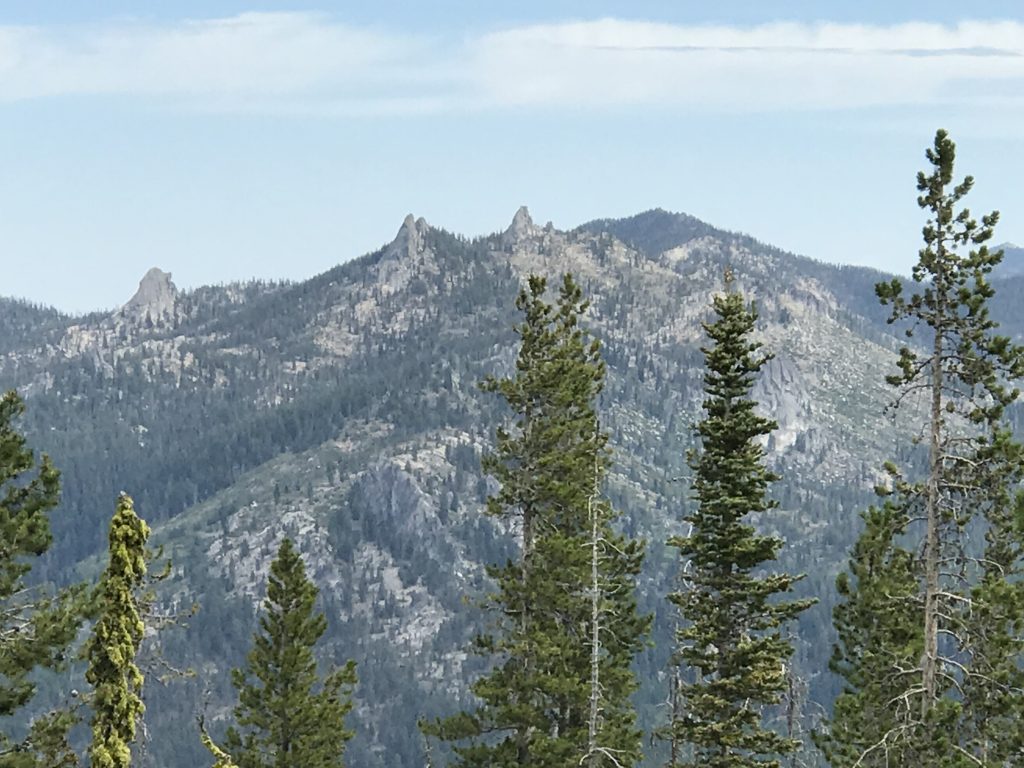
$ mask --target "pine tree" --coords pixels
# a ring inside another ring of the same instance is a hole
[[[609,465],[606,434],[601,430],[594,404],[606,377],[599,346],[578,324],[587,307],[579,286],[566,274],[556,306],[545,302],[546,279],[532,275],[515,302],[525,319],[516,327],[521,343],[514,376],[484,381],[483,390],[500,394],[517,416],[513,430],[498,428],[495,451],[484,458],[483,468],[499,482],[499,491],[487,500],[489,514],[515,522],[520,538],[519,558],[489,570],[497,588],[490,600],[500,618],[497,632],[477,639],[477,650],[496,659],[495,669],[471,685],[480,707],[424,727],[428,733],[454,743],[459,765],[465,768],[631,766],[640,760],[640,735],[629,698],[638,685],[629,666],[649,627],[649,619],[638,614],[634,592],[642,558],[642,545],[614,531],[615,511],[598,493]]]
[[[762,441],[777,425],[756,413],[751,392],[756,375],[769,358],[750,337],[758,315],[732,287],[727,275],[727,292],[712,299],[717,319],[703,327],[714,344],[702,349],[705,356],[705,418],[697,425],[702,447],[690,454],[696,509],[686,517],[690,533],[670,540],[688,564],[685,588],[668,597],[679,609],[683,623],[678,633],[677,660],[691,669],[695,680],[678,684],[681,702],[666,733],[679,746],[689,745],[689,757],[677,753],[678,764],[704,768],[779,767],[778,756],[792,752],[799,744],[764,725],[765,708],[779,702],[786,688],[786,665],[793,649],[784,627],[812,602],[781,599],[800,577],[782,573],[761,573],[776,558],[784,542],[775,537],[759,535],[749,521],[751,515],[772,510],[777,504],[766,496],[770,484],[779,478],[765,467]]]
[[[43,555],[50,546],[51,537],[48,514],[58,503],[60,491],[59,473],[45,454],[38,462],[22,435],[15,430],[14,421],[24,412],[24,404],[14,391],[0,395],[0,717],[8,717],[22,711],[32,700],[36,691],[35,670],[60,668],[70,656],[70,649],[81,621],[83,590],[76,588],[53,594],[42,586],[26,582],[33,559]],[[67,764],[66,732],[76,719],[69,711],[56,711],[35,720],[26,739],[17,743],[6,734],[0,734],[0,768],[30,768],[38,764],[53,766]]]
[[[123,492],[118,499],[109,534],[109,560],[100,582],[97,600],[97,618],[86,651],[88,666],[85,679],[93,686],[92,703],[92,737],[89,752],[90,768],[128,768],[132,762],[131,748],[144,708],[141,696],[144,679],[136,660],[144,635],[143,607],[144,599],[141,593],[147,573],[147,543],[150,531],[148,525],[135,513],[132,498]]]
[[[844,602],[835,610],[839,637],[833,666],[847,681],[828,731],[819,738],[836,766],[930,765],[941,766],[1003,766],[1019,760],[1024,742],[1019,723],[1024,711],[1024,591],[1021,536],[1024,520],[1024,452],[1006,427],[1005,410],[1020,394],[1008,383],[1024,375],[1024,350],[998,334],[986,306],[994,293],[987,277],[1003,256],[986,248],[999,217],[995,212],[982,217],[980,225],[960,203],[974,185],[971,176],[954,185],[955,144],[941,129],[926,154],[932,172],[918,174],[919,206],[930,214],[913,279],[921,287],[908,295],[899,279],[877,285],[878,297],[892,310],[890,321],[907,323],[909,337],[925,332],[923,348],[904,347],[889,383],[898,389],[893,408],[897,414],[920,396],[925,416],[915,429],[925,436],[926,469],[922,478],[911,480],[892,462],[886,466],[891,482],[879,490],[885,500],[883,510],[869,511],[864,534],[839,585]],[[865,551],[878,551],[877,570],[866,568]],[[872,523],[882,513],[889,519],[885,527]]]
[[[345,743],[353,736],[343,723],[352,706],[350,693],[356,682],[355,663],[351,662],[327,675],[320,685],[313,649],[328,627],[324,615],[313,610],[318,590],[307,577],[303,560],[290,539],[284,539],[271,565],[266,598],[246,668],[233,670],[232,680],[240,698],[234,712],[236,726],[229,730],[226,741],[226,751],[240,768],[341,768]]]

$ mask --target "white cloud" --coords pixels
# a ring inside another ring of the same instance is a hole
[[[984,95],[985,84],[1024,79],[1024,25],[1012,22],[969,22],[951,28],[927,23],[880,27],[857,25],[780,23],[748,28],[713,26],[679,26],[610,20],[530,27],[489,34],[473,44],[485,91],[502,103],[528,104],[562,102],[588,105],[665,103],[696,107],[737,110],[804,108],[837,108],[880,105],[955,102]],[[972,83],[972,92],[965,92],[965,83]]]
[[[295,98],[329,94],[338,96],[388,90],[412,74],[419,43],[411,39],[333,23],[328,18],[309,14],[275,13],[249,13],[226,19],[183,22],[168,26],[119,24],[51,29],[14,27],[0,28],[0,99],[9,100],[80,94],[106,94],[248,98]]]
[[[113,23],[55,28],[0,26],[0,102],[74,95],[117,95],[235,111],[334,114],[374,113],[397,114],[479,109],[668,105],[701,110],[747,111],[844,108],[881,105],[1021,104],[1024,81],[1024,24],[1013,22],[964,22],[954,26],[919,23],[886,26],[782,23],[748,27],[673,25],[608,19],[510,28],[460,39],[441,39],[349,26],[323,14],[251,13],[230,18],[159,25]]]

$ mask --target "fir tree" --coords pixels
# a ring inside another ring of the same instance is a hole
[[[341,768],[345,743],[353,736],[343,723],[352,706],[351,692],[356,680],[354,661],[331,672],[320,685],[313,650],[328,626],[324,614],[313,611],[318,590],[307,577],[303,560],[291,541],[284,539],[271,566],[266,597],[246,669],[233,670],[232,680],[240,698],[234,712],[236,727],[229,729],[225,750],[240,768]]]
[[[90,768],[128,768],[132,762],[131,746],[135,739],[137,726],[144,711],[141,695],[144,679],[136,660],[144,635],[143,598],[140,593],[147,574],[147,545],[149,526],[135,513],[132,498],[123,492],[118,499],[109,532],[109,561],[99,586],[96,621],[86,652],[88,663],[86,679],[93,686],[92,703],[92,737],[89,752]]]
[[[78,588],[53,594],[40,585],[31,585],[26,581],[33,559],[42,556],[52,544],[48,514],[58,503],[60,491],[59,473],[45,454],[37,461],[22,435],[15,430],[14,422],[24,409],[23,401],[12,391],[0,396],[0,717],[8,717],[20,712],[31,702],[36,690],[35,670],[60,668],[70,654],[70,649],[81,621],[82,590]],[[75,718],[69,711],[56,711],[35,720],[26,739],[17,743],[6,734],[0,734],[0,767],[5,768],[30,768],[38,764],[54,766],[67,764],[69,757],[65,736]]]
[[[668,598],[679,608],[683,623],[678,633],[677,660],[694,671],[694,681],[679,683],[680,702],[666,733],[678,746],[689,746],[688,758],[677,753],[678,764],[706,768],[778,767],[778,757],[796,750],[798,743],[764,726],[764,709],[779,702],[786,688],[786,665],[794,649],[784,633],[785,625],[809,605],[810,601],[780,600],[800,577],[782,573],[761,573],[776,558],[784,542],[775,537],[759,535],[749,521],[751,515],[772,510],[777,504],[766,496],[770,484],[779,478],[765,467],[762,441],[777,425],[756,413],[751,394],[755,376],[769,358],[751,338],[757,315],[738,292],[730,290],[712,300],[717,319],[703,327],[714,344],[702,349],[705,356],[705,416],[697,428],[702,448],[689,454],[696,508],[687,518],[690,534],[670,540],[687,563],[686,587]]]
[[[601,430],[594,404],[606,377],[599,346],[578,324],[587,307],[579,286],[566,274],[556,306],[545,302],[546,280],[532,275],[515,302],[525,319],[516,327],[521,343],[514,376],[484,381],[483,390],[500,394],[516,414],[514,430],[497,429],[496,450],[484,458],[483,468],[499,482],[499,491],[487,500],[489,514],[516,522],[521,539],[519,558],[489,571],[497,586],[490,600],[499,615],[499,631],[477,639],[477,650],[496,659],[496,668],[472,685],[480,707],[425,727],[427,732],[454,743],[459,765],[465,768],[631,766],[640,760],[640,735],[629,698],[637,684],[629,666],[648,629],[649,619],[638,614],[634,591],[642,557],[642,545],[614,531],[615,510],[598,494],[609,465],[606,434]]]
[[[870,511],[863,536],[839,585],[844,602],[835,610],[839,638],[833,666],[847,682],[827,733],[819,737],[836,766],[930,765],[939,766],[1003,766],[1019,761],[1024,740],[1019,724],[1024,708],[1023,644],[1024,590],[1021,543],[1024,498],[1018,489],[1024,476],[1024,452],[1008,430],[1004,411],[1019,395],[1008,383],[1024,374],[1024,350],[997,333],[987,308],[994,291],[987,278],[1003,255],[987,249],[999,214],[983,215],[980,225],[960,203],[974,185],[971,176],[954,185],[955,144],[941,129],[926,154],[932,171],[918,174],[919,206],[930,214],[913,279],[921,287],[908,295],[899,279],[877,285],[878,297],[892,309],[890,322],[906,322],[908,337],[925,332],[923,348],[904,347],[889,383],[898,389],[894,404],[897,415],[919,396],[925,418],[913,428],[925,437],[926,470],[920,479],[905,479],[904,471],[889,463],[890,484],[883,488],[885,527],[872,521],[884,512]],[[864,553],[873,550],[883,554],[876,571],[865,568]]]

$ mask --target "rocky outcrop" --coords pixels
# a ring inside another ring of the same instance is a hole
[[[177,290],[171,279],[171,274],[156,267],[152,267],[143,277],[135,294],[121,309],[121,315],[139,321],[150,319],[153,323],[173,319]]]
[[[405,288],[419,271],[436,272],[433,256],[426,246],[424,237],[430,226],[422,217],[417,219],[411,214],[407,214],[395,238],[385,249],[378,263],[378,278],[380,286],[386,294],[394,293]]]
[[[423,248],[422,234],[428,225],[422,217],[417,220],[410,212],[405,218],[395,238],[385,251],[382,261],[406,258],[414,258]]]
[[[776,421],[778,426],[769,439],[769,450],[782,451],[793,445],[797,437],[809,427],[811,395],[802,375],[794,363],[783,355],[776,355],[765,365],[752,390],[752,397],[758,403],[760,412]]]
[[[382,461],[372,466],[354,482],[350,502],[375,521],[375,528],[388,530],[413,544],[424,544],[439,523],[434,504],[419,486],[414,477],[392,462]]]
[[[542,231],[534,223],[526,206],[521,206],[517,211],[513,218],[512,222],[502,235],[502,244],[506,247],[512,247],[524,241],[537,236]]]

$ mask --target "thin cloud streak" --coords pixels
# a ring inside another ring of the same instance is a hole
[[[167,107],[218,112],[327,116],[457,113],[479,110],[585,108],[616,109],[648,105],[711,111],[748,112],[914,105],[1005,104],[1007,89],[1024,80],[1024,23],[969,21],[953,26],[925,23],[890,25],[776,23],[752,27],[688,26],[608,19],[509,28],[460,39],[442,39],[346,25],[327,15],[298,13],[248,13],[228,18],[157,25],[113,23],[55,28],[0,26],[0,103],[70,96],[102,96],[144,100]]]
[[[527,105],[565,102],[579,105],[626,104],[675,104],[692,108],[737,111],[767,111],[791,109],[835,109],[895,105],[954,103],[964,96],[956,84],[968,80],[975,84],[970,99],[984,99],[985,85],[1024,77],[1024,26],[1015,22],[966,22],[953,27],[921,23],[881,27],[857,25],[779,23],[750,28],[716,26],[688,27],[607,19],[591,22],[536,26],[490,34],[476,43],[477,60],[484,78],[483,93],[500,95],[499,103]],[[983,49],[1000,55],[977,55]]]

